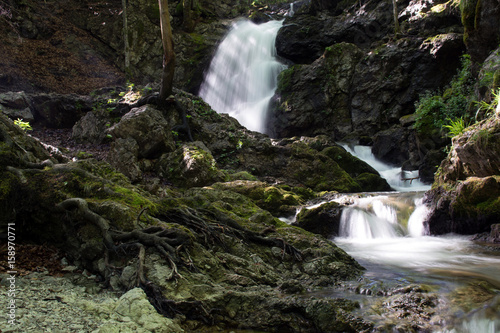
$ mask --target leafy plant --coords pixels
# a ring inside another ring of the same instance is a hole
[[[448,137],[452,137],[463,134],[465,129],[469,126],[466,122],[462,117],[456,119],[455,120],[448,118],[449,124],[447,125],[443,125],[444,128],[448,129]]]
[[[448,87],[443,93],[437,92],[434,93],[428,92],[421,96],[419,100],[416,104],[416,119],[415,128],[421,133],[426,133],[436,131],[441,131],[446,124],[461,118],[465,121],[471,118],[469,115],[473,104],[474,88],[474,79],[472,73],[472,63],[469,55],[462,56],[462,67],[455,76]]]
[[[477,114],[476,112],[476,117],[477,119],[480,114],[482,114],[486,117],[494,113],[497,107],[500,103],[500,87],[495,94],[494,90],[492,93],[493,99],[491,103],[489,103],[483,100],[476,103],[478,107]]]
[[[32,128],[28,121],[26,122],[19,118],[18,119],[14,121],[14,124],[18,126],[24,131],[28,131],[32,130]]]

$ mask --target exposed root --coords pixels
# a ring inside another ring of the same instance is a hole
[[[137,280],[137,284],[146,283],[144,271],[145,247],[152,247],[158,250],[170,264],[172,272],[170,279],[180,277],[177,266],[180,261],[176,248],[190,241],[189,235],[178,229],[167,229],[157,226],[144,229],[135,229],[130,232],[116,231],[110,229],[110,223],[98,214],[94,213],[88,206],[86,200],[79,198],[72,198],[59,203],[55,208],[61,212],[75,211],[84,219],[98,227],[101,233],[106,250],[106,258],[111,253],[117,254],[121,252],[127,253],[132,249],[139,250],[139,263]]]

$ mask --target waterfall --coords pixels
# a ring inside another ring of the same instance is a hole
[[[400,237],[405,236],[418,237],[426,234],[424,223],[428,210],[419,194],[400,194],[394,193],[390,195],[377,195],[354,199],[352,204],[343,209],[340,222],[339,236],[344,238],[359,239],[383,239]],[[344,198],[340,198],[335,200],[341,202]]]
[[[358,145],[351,147],[345,144],[341,145],[351,154],[366,162],[379,172],[382,177],[385,178],[391,187],[398,191],[424,191],[430,189],[430,186],[423,183],[418,179],[418,171],[405,171],[400,167],[394,167],[384,163],[375,158],[375,157],[371,151],[371,147]]]
[[[234,24],[232,28],[218,47],[201,87],[199,95],[215,110],[220,113],[226,113],[237,119],[242,125],[251,130],[264,133],[266,128],[266,118],[269,102],[273,95],[277,85],[277,76],[286,66],[277,61],[276,56],[275,41],[277,33],[282,25],[282,21],[271,21],[258,25],[246,20],[240,20]]]

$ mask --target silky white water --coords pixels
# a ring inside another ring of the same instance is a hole
[[[385,178],[391,187],[398,191],[424,191],[430,189],[430,186],[423,183],[418,179],[418,171],[405,171],[400,167],[395,167],[387,164],[376,159],[371,150],[371,147],[359,145],[351,146],[344,144],[342,146],[351,154],[366,162],[379,172],[382,177]]]
[[[366,276],[383,283],[403,277],[417,283],[437,284],[443,293],[453,291],[457,286],[465,285],[471,280],[481,280],[500,289],[500,257],[487,251],[464,236],[452,235],[435,237],[427,235],[424,222],[429,210],[422,201],[423,192],[395,192],[382,195],[365,194],[359,198],[349,198],[351,204],[342,211],[339,235],[332,239],[335,243],[367,268]],[[495,313],[500,307],[498,301],[493,301],[484,305],[484,311],[476,311],[471,315],[462,314],[456,316],[452,329],[443,328],[442,332],[472,332],[495,333],[500,327],[500,313]],[[340,197],[336,201],[343,202],[346,198]]]
[[[218,47],[201,87],[199,94],[214,110],[220,113],[226,113],[235,118],[244,126],[251,130],[266,133],[266,116],[270,100],[273,96],[277,85],[277,76],[286,66],[280,63],[276,58],[275,40],[278,31],[282,25],[282,21],[271,21],[258,25],[246,20],[240,20],[234,24],[232,28]]]

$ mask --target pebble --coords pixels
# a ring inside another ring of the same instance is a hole
[[[10,325],[7,319],[7,313],[6,302],[2,301],[2,305],[0,309],[0,332],[28,332],[81,333],[98,331],[99,327],[106,324],[106,320],[98,317],[95,312],[85,311],[89,304],[93,304],[95,308],[105,306],[110,313],[114,310],[114,305],[121,295],[117,293],[99,288],[100,292],[88,293],[89,287],[73,283],[75,276],[69,275],[62,277],[51,276],[46,272],[35,272],[24,276],[16,276],[15,285],[16,285],[15,304],[16,325]],[[1,285],[0,290],[3,300],[9,300],[8,292],[11,284],[7,279],[8,274],[0,274]],[[84,278],[88,280],[88,285],[98,285],[89,279]]]

